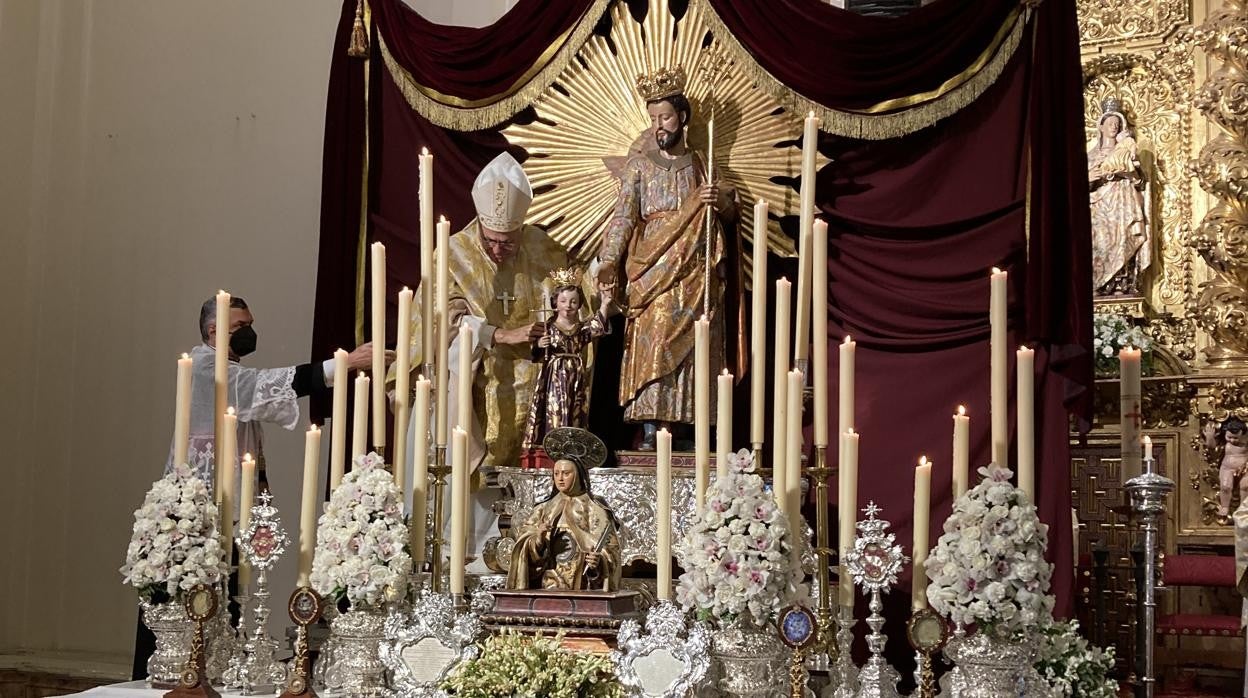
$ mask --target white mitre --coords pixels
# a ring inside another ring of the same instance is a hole
[[[477,177],[472,188],[472,196],[479,220],[487,228],[501,232],[510,232],[520,228],[533,198],[533,192],[528,178],[518,161],[507,152],[503,152],[488,164]]]

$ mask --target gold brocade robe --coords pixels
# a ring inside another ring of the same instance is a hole
[[[512,329],[538,321],[540,317],[536,312],[541,306],[543,285],[551,271],[568,265],[567,251],[538,228],[525,224],[515,255],[499,265],[491,260],[482,245],[478,221],[474,221],[449,238],[449,311],[452,339],[463,315],[471,315],[498,329]],[[527,414],[541,366],[531,361],[531,347],[527,343],[514,346],[495,345],[485,351],[473,381],[472,401],[477,423],[481,425],[486,449],[485,463],[492,465],[516,465]],[[410,352],[412,369],[417,371],[424,359],[419,303],[414,303]]]
[[[570,496],[556,492],[552,498],[536,506],[517,532],[507,579],[507,589],[555,589],[615,591],[619,589],[621,573],[619,540],[613,519],[607,509],[584,493]],[[597,550],[601,555],[595,576],[587,575],[583,554]],[[543,541],[542,532],[553,525],[554,529],[547,541]]]
[[[717,375],[725,365],[722,263],[724,256],[724,235],[718,216],[712,216],[709,279],[707,272],[705,207],[696,195],[706,172],[700,158],[691,153],[669,160],[655,150],[630,157],[621,176],[621,190],[612,217],[607,226],[599,256],[604,267],[621,271],[626,321],[619,399],[629,421],[667,421],[687,423],[694,422],[694,321],[703,314],[704,285],[709,284],[710,352],[710,375]]]

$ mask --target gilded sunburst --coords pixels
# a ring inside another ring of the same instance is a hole
[[[689,135],[690,144],[705,152],[711,85],[704,77],[710,64],[724,60],[700,13],[699,4],[693,3],[678,22],[665,0],[652,0],[643,22],[635,21],[624,2],[616,2],[610,9],[611,30],[607,36],[595,35],[584,44],[576,58],[535,104],[538,119],[529,124],[513,124],[502,131],[508,140],[530,152],[524,167],[538,193],[529,212],[529,221],[548,228],[553,237],[583,260],[594,257],[618,192],[617,172],[629,154],[655,146],[644,132],[649,126],[644,104],[635,89],[637,75],[682,64],[690,78],[686,93],[696,111]],[[798,192],[787,183],[800,171],[801,119],[787,112],[729,63],[714,86],[714,167],[722,179],[736,188],[741,199],[741,232],[748,244],[753,245],[754,235],[751,209],[760,196],[768,201],[772,214],[767,237],[770,249],[784,256],[794,256],[793,241],[780,231],[776,217],[798,214]]]

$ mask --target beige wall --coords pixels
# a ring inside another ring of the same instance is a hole
[[[443,24],[476,27],[484,26],[493,23],[515,4],[516,0],[402,0],[408,5],[431,21]]]
[[[0,653],[53,654],[129,666],[135,619],[134,596],[119,576],[134,511],[151,481],[159,476],[171,436],[174,358],[198,340],[195,326],[198,304],[219,287],[234,290],[254,306],[261,340],[252,365],[291,363],[307,359],[315,279],[320,167],[328,67],[340,0],[100,0],[0,0],[0,292],[6,308],[0,374],[0,443],[4,451],[0,489]],[[271,430],[268,453],[278,505],[297,502],[301,435]],[[289,527],[299,519],[292,507],[284,518]]]
[[[174,358],[198,340],[194,324],[199,303],[221,286],[243,296],[253,305],[261,342],[251,365],[280,365],[305,360],[311,329],[318,229],[321,150],[328,69],[339,0],[0,0],[0,295],[7,310],[0,332],[5,350],[0,362],[0,572],[0,667],[23,655],[42,667],[59,658],[75,671],[116,672],[130,663],[135,617],[134,595],[119,576],[135,508],[163,465],[171,432]],[[296,525],[301,436],[271,428],[267,441],[271,480],[288,529]],[[476,26],[491,23],[513,4],[513,0],[411,1],[411,6],[437,22]],[[293,586],[293,553],[274,583],[278,598]]]

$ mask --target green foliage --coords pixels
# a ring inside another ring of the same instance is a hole
[[[479,658],[460,664],[440,687],[450,694],[462,698],[623,698],[622,688],[615,676],[612,664],[607,657],[588,653],[565,650],[560,645],[562,634],[553,638],[527,636],[514,632],[507,631],[486,640]]]

